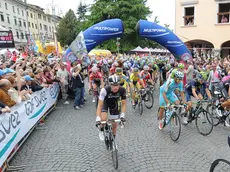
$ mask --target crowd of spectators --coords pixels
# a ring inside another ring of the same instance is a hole
[[[29,55],[25,55],[17,54],[17,56],[14,55],[10,56],[9,55],[5,56],[2,55],[0,61],[0,113],[10,112],[12,107],[22,102],[30,99],[32,93],[40,90],[46,87],[50,87],[54,82],[58,82],[60,87],[62,103],[65,104],[69,104],[68,97],[69,88],[71,87],[71,91],[72,97],[75,97],[74,106],[76,110],[82,108],[85,100],[84,97],[84,77],[80,71],[82,71],[81,64],[77,63],[73,63],[71,71],[67,71],[65,62],[62,62],[62,58],[58,57],[54,58],[50,61],[46,56],[40,57],[34,57]]]

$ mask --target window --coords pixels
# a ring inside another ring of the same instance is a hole
[[[21,39],[24,39],[24,35],[21,31]]]
[[[30,22],[28,22],[28,27],[30,27]]]
[[[49,24],[51,21],[51,19],[49,17],[48,20]]]
[[[219,5],[219,9],[217,14],[218,18],[218,23],[229,23],[230,15],[230,3],[219,3],[221,4],[217,4]]]
[[[40,24],[40,28],[42,31],[42,24]]]
[[[22,9],[22,16],[24,16],[24,11]]]
[[[17,10],[19,16],[20,14],[20,12],[18,7]]]
[[[28,10],[27,12],[27,16],[29,16]]]
[[[51,32],[51,27],[49,27],[49,31]]]
[[[19,21],[19,25],[21,28],[22,24],[21,20],[19,20]]]
[[[35,28],[37,29],[37,24],[35,24]]]
[[[1,14],[0,13],[1,21],[4,22],[4,16],[5,15]]]
[[[184,10],[184,17],[183,15],[184,20],[184,24],[185,26],[190,25],[194,25],[194,17],[195,11],[194,7],[185,7]]]
[[[25,31],[25,37],[26,41],[28,38],[27,37],[27,33]]]
[[[11,17],[7,16],[7,20],[10,25],[10,18]]]
[[[17,19],[15,17],[14,20],[15,25],[17,25]]]
[[[46,16],[43,16],[43,20],[46,21]]]
[[[33,18],[33,14],[32,13],[30,14],[31,18]]]
[[[7,11],[8,8],[7,3],[5,3],[5,8]]]
[[[48,29],[47,30],[47,25],[44,25],[44,30],[47,31]]]
[[[34,23],[32,23],[32,28],[34,28]]]
[[[38,14],[38,18],[41,19],[41,14]]]
[[[24,20],[23,24],[26,29],[26,22]]]
[[[14,13],[15,13],[15,9],[13,5],[12,8]]]
[[[17,30],[16,33],[17,38],[19,38],[19,32]]]

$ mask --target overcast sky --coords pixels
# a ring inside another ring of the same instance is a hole
[[[153,12],[151,18],[148,20],[153,21],[154,21],[155,16],[158,16],[158,20],[159,20],[161,25],[168,24],[170,24],[170,28],[173,29],[174,29],[175,25],[175,0],[148,0],[148,1],[147,5],[150,7]],[[76,11],[77,7],[80,2],[80,0],[53,0],[55,6],[56,5],[60,7],[58,8],[61,8],[64,15],[70,8],[75,11]],[[38,5],[46,9],[51,5],[47,5],[49,4],[52,4],[52,0],[27,0],[28,3]],[[81,0],[87,4],[89,4],[93,3],[93,0]],[[51,8],[49,8],[50,10],[51,12]]]

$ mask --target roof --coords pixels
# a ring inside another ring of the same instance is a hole
[[[44,8],[41,7],[36,5],[31,4],[27,4],[28,7],[41,12],[44,13]]]

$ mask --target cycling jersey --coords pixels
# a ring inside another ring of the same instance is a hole
[[[146,81],[149,79],[151,79],[151,76],[149,72],[147,73],[148,74],[144,73],[144,71],[141,71],[140,74],[141,79],[143,79],[144,84],[146,87]]]
[[[140,79],[140,75],[138,74],[131,73],[130,77],[130,81],[133,82],[133,81],[136,82]]]
[[[109,108],[110,112],[110,115],[119,115],[120,113],[119,105],[118,104],[119,100],[126,100],[126,91],[124,87],[120,87],[117,93],[113,93],[111,90],[111,86],[107,86],[107,87],[101,89],[100,95],[98,99],[103,101],[103,107],[102,112],[107,112]]]
[[[120,83],[120,86],[123,86],[125,89],[130,81],[128,77],[126,77],[123,73],[122,75]]]
[[[92,72],[89,77],[91,81],[96,80],[101,80],[102,78],[102,74],[99,72],[94,73]]]
[[[201,84],[200,83],[195,81],[196,80],[192,80],[187,84],[185,86],[185,94],[187,103],[189,101],[191,101],[191,96],[193,96],[192,89],[195,88],[196,90],[196,94],[200,94],[204,96],[205,94],[205,90],[207,87],[207,86],[206,82],[205,82]]]
[[[160,106],[166,106],[166,104],[165,100],[163,96],[163,93],[164,91],[169,101],[173,103],[179,99],[177,97],[174,92],[177,88],[178,89],[182,92],[183,90],[183,85],[181,81],[178,85],[174,80],[175,79],[170,79],[169,81],[164,83],[160,88],[160,100],[159,102]]]

